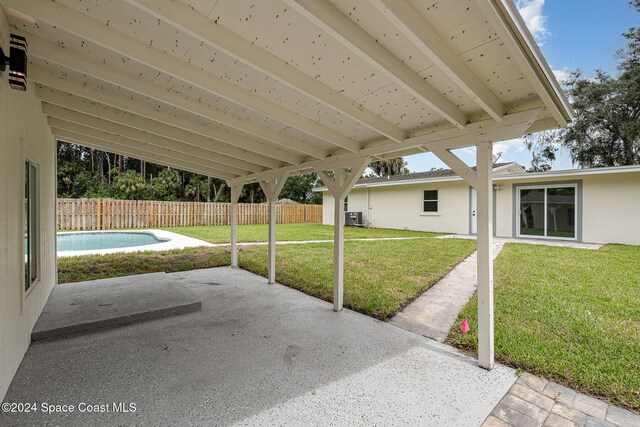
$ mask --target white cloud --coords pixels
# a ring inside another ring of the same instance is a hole
[[[500,161],[510,161],[509,155],[513,156],[515,154],[527,151],[527,149],[521,137],[509,140],[501,141],[493,143],[493,153],[497,155],[501,153]],[[453,150],[458,155],[475,157],[476,150],[475,146],[471,146]]]
[[[552,70],[557,80],[561,83],[562,83],[569,80],[571,73],[572,72],[566,69],[554,69]]]
[[[546,26],[546,16],[543,15],[543,8],[546,0],[517,0],[516,4],[520,13],[522,16],[529,30],[539,43],[551,33]]]
[[[497,155],[498,153],[502,153],[499,161],[508,161],[507,156],[510,153],[518,153],[526,151],[526,146],[521,138],[517,138],[509,140],[497,142],[493,144],[493,153]]]

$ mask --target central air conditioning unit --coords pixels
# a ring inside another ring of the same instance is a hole
[[[356,227],[364,227],[364,225],[362,217],[362,212],[345,212],[345,226]]]

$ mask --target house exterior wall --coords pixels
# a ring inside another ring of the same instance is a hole
[[[354,189],[348,196],[348,211],[359,211],[363,213],[363,222],[368,225],[368,193],[367,189]],[[333,225],[334,215],[334,199],[330,192],[326,191],[323,194],[323,224],[329,224]]]
[[[563,176],[533,176],[528,179],[517,177],[506,179],[502,176],[494,182],[503,188],[494,192],[495,219],[494,228],[496,237],[515,237],[514,197],[514,186],[537,184],[554,184],[569,183],[578,185],[578,206],[577,234],[580,241],[592,243],[616,243],[640,245],[640,172],[619,172],[594,174],[570,174]],[[392,185],[381,187],[355,188],[349,195],[349,211],[363,211],[363,219],[370,227],[404,229],[465,234],[470,233],[470,200],[469,187],[461,180],[451,181]],[[422,190],[439,189],[440,206],[438,215],[426,215],[421,213]],[[323,194],[323,224],[333,225],[333,198],[326,190]]]
[[[469,186],[462,181],[427,183],[354,189],[349,195],[349,211],[363,211],[363,219],[370,227],[404,229],[465,234],[469,233],[469,205],[470,201]],[[423,190],[439,190],[439,213],[422,213],[422,202]],[[326,190],[323,194],[323,224],[333,225],[333,197]]]
[[[640,244],[640,176],[640,172],[625,172],[627,173],[589,174],[567,177],[552,177],[536,178],[532,180],[513,180],[497,182],[504,188],[496,193],[496,236],[501,237],[512,237],[514,233],[513,186],[530,182],[541,183],[571,183],[580,182],[582,195],[580,203],[578,224],[581,229],[578,233],[583,242],[596,243],[605,243]]]
[[[26,93],[9,88],[7,71],[0,74],[0,401],[2,400],[30,342],[30,334],[56,281],[55,202],[56,193],[55,142],[42,112],[40,102],[36,99],[34,85],[30,83]],[[25,295],[24,286],[24,163],[27,158],[38,166],[38,173],[39,259],[39,279]],[[9,27],[5,16],[0,7],[0,31],[3,50],[9,53]]]
[[[583,223],[583,240],[587,242],[608,243],[640,244],[640,173],[624,174],[584,177]]]

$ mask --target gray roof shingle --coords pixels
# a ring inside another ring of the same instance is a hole
[[[453,176],[457,175],[452,169],[442,169],[431,171],[417,172],[401,175],[365,178],[358,181],[355,185],[376,183],[383,182],[388,182],[412,180],[437,178]],[[513,163],[509,162],[507,163],[498,163],[494,164],[494,168],[496,168]],[[475,166],[471,168],[475,170]]]

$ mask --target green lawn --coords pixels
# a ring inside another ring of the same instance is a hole
[[[495,265],[495,350],[497,360],[564,384],[586,393],[604,398],[636,411],[640,409],[640,247],[609,245],[597,251],[510,243],[505,246]],[[458,322],[449,335],[449,343],[474,352],[477,348],[477,298],[473,298],[459,316]],[[458,326],[463,318],[468,318],[472,333],[461,335]]]
[[[381,320],[387,320],[436,282],[475,250],[475,241],[462,239],[417,239],[397,241],[345,241],[345,306]],[[64,283],[155,272],[171,272],[230,265],[230,255],[226,247],[210,248],[192,248],[181,250],[71,257],[58,259],[58,283]],[[277,269],[277,280],[281,283],[328,301],[332,301],[333,283],[333,245],[329,243],[308,243],[304,244],[278,245],[276,253]],[[241,267],[267,277],[267,246],[249,246],[240,248],[239,261]]]
[[[333,238],[333,226],[325,225],[318,223],[296,223],[292,224],[277,224],[276,229],[276,240],[283,241],[329,240]],[[213,243],[228,243],[230,239],[230,226],[195,226],[193,227],[180,227],[166,228],[166,230]],[[345,239],[362,238],[407,237],[428,237],[440,235],[443,233],[434,233],[404,230],[345,227]],[[255,242],[268,240],[268,225],[264,224],[256,225],[239,225],[237,232],[239,242]]]
[[[121,254],[96,255],[58,258],[58,283],[65,283],[156,272],[172,272],[223,266],[228,266],[230,262],[230,253],[228,248],[218,247],[216,248],[190,248],[179,250],[152,252],[144,252]]]
[[[475,250],[475,241],[462,239],[418,239],[397,241],[345,241],[345,256],[344,303],[346,307],[382,320],[387,320],[440,279]],[[278,282],[325,300],[332,301],[333,283],[333,245],[326,243],[279,245],[276,252],[276,278]],[[267,246],[253,246],[243,248],[239,256],[239,264],[243,268],[266,277],[267,273]]]

